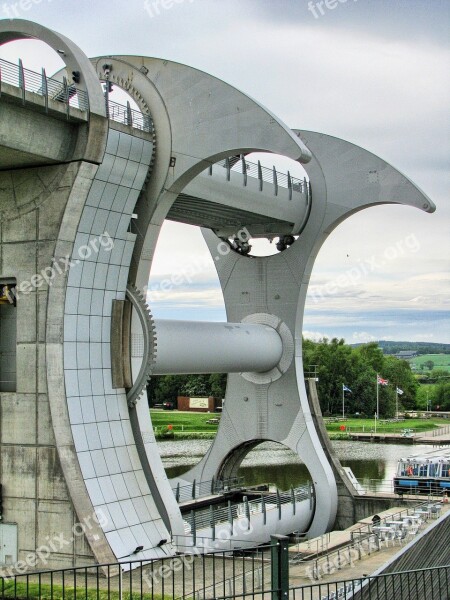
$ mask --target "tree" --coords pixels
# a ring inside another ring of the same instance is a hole
[[[407,361],[398,359],[391,356],[384,357],[383,376],[387,378],[393,387],[395,398],[395,389],[400,388],[403,392],[403,394],[399,395],[399,408],[408,410],[416,407],[416,398],[418,385],[416,380]]]
[[[417,383],[408,363],[393,356],[385,356],[376,343],[364,344],[354,349],[336,338],[330,341],[326,339],[316,342],[303,340],[303,363],[306,372],[313,364],[318,365],[318,391],[321,408],[324,414],[342,414],[342,384],[348,386],[353,392],[345,395],[345,414],[358,412],[373,416],[376,410],[377,388],[376,377],[378,373],[389,380],[390,385],[378,387],[380,415],[384,417],[394,416],[396,409],[396,387],[402,388],[404,394],[399,397],[399,405],[408,408],[415,406]]]
[[[226,390],[227,378],[227,374],[212,374],[209,376],[210,394],[212,396],[221,399],[225,398]]]
[[[436,388],[435,400],[436,406],[439,406],[441,411],[442,410],[446,411],[450,410],[450,382],[442,382],[437,385]]]
[[[430,371],[433,370],[434,366],[434,362],[431,360],[429,360],[424,363],[424,364]]]
[[[358,347],[357,351],[358,350],[363,358],[376,372],[380,373],[383,369],[384,361],[385,357],[384,357],[382,349],[379,347],[377,342],[369,342],[371,343],[364,344]]]
[[[171,375],[161,376],[152,377],[147,387],[147,393],[149,406],[153,406],[156,404],[161,404],[167,401],[176,403],[177,396],[180,395],[182,387],[185,383],[187,376]]]

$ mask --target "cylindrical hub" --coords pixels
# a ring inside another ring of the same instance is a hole
[[[277,331],[271,327],[265,325],[241,323],[199,322],[170,320],[155,320],[157,345],[156,360],[152,371],[154,375],[179,374],[229,373],[234,372],[267,372],[279,363],[282,353],[282,341]]]

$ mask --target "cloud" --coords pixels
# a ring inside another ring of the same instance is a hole
[[[411,208],[396,206],[378,206],[354,215],[330,234],[319,254],[312,273],[311,286],[324,286],[375,255],[385,262],[380,269],[362,276],[354,285],[341,286],[315,305],[309,292],[305,324],[305,330],[350,339],[356,334],[395,339],[432,339],[450,342],[449,325],[444,316],[449,306],[450,209],[447,171],[450,146],[448,111],[450,52],[448,42],[449,4],[447,0],[395,2],[388,0],[342,2],[319,19],[312,17],[307,1],[231,0],[227,3],[211,0],[176,2],[171,8],[152,18],[145,12],[143,0],[131,0],[126,4],[102,1],[72,0],[56,0],[37,4],[24,17],[44,24],[68,36],[90,56],[121,54],[154,55],[187,64],[210,73],[251,95],[291,126],[324,132],[352,141],[378,154],[414,180],[437,204],[437,214],[429,215]],[[154,313],[170,318],[226,318],[218,278],[200,232],[196,228],[167,223],[160,234],[149,283],[158,286],[175,274],[194,274],[185,285],[171,286],[170,295],[154,302]],[[57,56],[28,41],[2,47],[0,56],[13,61],[20,54],[26,66],[39,72],[42,65],[50,72],[61,64]],[[385,251],[413,233],[420,249],[385,261]],[[79,14],[90,14],[80,27]]]

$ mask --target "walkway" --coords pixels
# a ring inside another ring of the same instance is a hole
[[[329,561],[329,574],[322,573],[321,578],[317,580],[312,578],[313,561],[290,565],[290,587],[335,581],[361,577],[372,574],[397,553],[402,549],[403,545],[397,541],[389,542],[382,542],[379,550],[374,547],[368,551],[369,545],[366,546],[367,550],[363,553],[362,558],[358,560],[356,551],[350,551],[350,562],[348,558],[348,552],[344,552],[344,547],[351,539],[351,533],[363,526],[372,525],[372,519],[369,517],[343,531],[336,531],[328,534],[329,540],[327,546],[329,553],[334,552]],[[307,553],[314,550],[313,545],[320,543],[321,538],[294,546],[290,550],[291,554],[301,551]],[[401,511],[406,512],[404,507],[396,507],[378,514],[383,519]],[[421,526],[419,533],[427,529],[435,520],[430,518]],[[442,506],[441,515],[447,514],[450,510],[450,504]],[[338,548],[342,548],[340,569],[337,554]],[[412,540],[406,538],[408,542]]]

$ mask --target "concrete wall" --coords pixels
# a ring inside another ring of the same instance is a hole
[[[0,481],[3,486],[3,523],[18,523],[18,559],[22,560],[41,546],[48,546],[48,538],[63,534],[66,543],[57,546],[49,564],[56,566],[92,561],[92,554],[83,536],[73,536],[72,529],[77,519],[61,470],[54,437],[47,390],[45,351],[46,334],[45,329],[48,286],[45,282],[39,287],[31,287],[28,294],[19,294],[17,300],[17,391],[0,394]],[[0,214],[0,278],[16,277],[18,285],[28,281],[51,262],[63,212],[80,166],[75,163],[67,166],[41,168],[38,175],[34,169],[23,169],[20,173],[0,172],[0,186],[3,190],[2,207],[11,209]],[[8,183],[15,196],[5,197],[5,187]],[[16,218],[9,218],[14,207]],[[38,561],[36,566],[45,567],[45,563]]]

